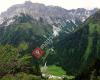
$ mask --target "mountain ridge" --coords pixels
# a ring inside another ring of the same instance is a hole
[[[18,4],[14,5],[7,10],[8,11],[3,12],[0,16],[0,24],[1,24],[0,26],[5,25],[5,26],[9,26],[10,24],[14,23],[15,19],[13,18],[17,16],[20,17],[21,17],[21,14],[29,15],[30,16],[35,20],[39,22],[42,22],[44,24],[48,24],[52,26],[53,28],[53,30],[52,30],[55,36],[58,36],[59,34],[59,32],[60,31],[63,34],[68,34],[75,31],[78,27],[80,27],[79,25],[83,23],[89,16],[95,13],[98,9],[96,8],[92,10],[87,10],[83,8],[74,9],[70,10],[67,10],[63,8],[56,6],[46,6],[43,4],[37,3],[33,3],[29,1],[27,1],[23,4]],[[58,30],[59,30],[58,32],[57,30]]]
[[[48,19],[52,19],[49,17],[56,17],[60,18],[65,17],[69,20],[74,19],[72,18],[77,18],[77,17],[82,21],[84,21],[88,16],[89,18],[89,14],[90,15],[97,11],[99,9],[94,8],[96,9],[91,10],[87,10],[83,8],[74,9],[70,10],[67,10],[63,8],[56,6],[58,7],[54,6],[46,6],[43,4],[37,3],[33,3],[29,1],[27,1],[23,4],[20,4],[14,5],[11,7],[6,11],[2,13],[1,14],[1,18],[3,21],[3,17],[6,18],[10,18],[15,16],[16,15],[20,15],[20,13],[28,14],[29,15],[34,16],[32,17],[38,20],[39,16],[40,17],[44,18],[45,22],[47,19],[47,22],[50,22],[51,21],[52,24],[52,20],[50,20]]]

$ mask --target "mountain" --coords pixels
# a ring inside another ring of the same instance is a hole
[[[83,21],[92,14],[96,12],[95,11],[99,10],[95,8],[96,9],[91,10],[87,10],[83,8],[79,8],[75,10],[76,9],[68,10],[67,10],[63,8],[56,6],[46,6],[43,4],[35,3],[29,2],[31,1],[27,1],[23,4],[18,4],[14,5],[11,7],[6,11],[1,14],[1,18],[10,18],[16,16],[14,15],[19,15],[19,13],[29,14],[30,15],[38,20],[40,18],[38,17],[43,17],[45,21],[49,22],[47,23],[52,23],[52,19],[54,22],[54,18],[58,18],[56,17],[62,18],[62,17],[69,20],[69,19],[72,20],[76,20],[74,19],[78,18],[82,21]]]
[[[67,10],[63,8],[55,6],[46,6],[42,4],[34,3],[28,1],[23,4],[18,4],[14,5],[7,10],[7,11],[2,13],[0,16],[0,44],[5,45],[5,44],[9,44],[14,46],[18,48],[22,54],[31,53],[34,48],[41,46],[46,39],[51,35],[55,36],[54,37],[53,41],[54,43],[49,46],[47,46],[47,51],[49,47],[50,48],[53,48],[55,52],[55,53],[48,56],[46,60],[47,60],[47,65],[54,64],[62,67],[66,72],[71,74],[76,75],[82,71],[88,65],[92,63],[95,58],[99,57],[100,49],[100,36],[99,38],[100,32],[100,26],[99,28],[100,22],[99,23],[100,16],[99,11],[97,12],[95,12],[99,9],[87,10],[82,8],[70,10]]]
[[[18,4],[14,5],[7,10],[8,11],[3,12],[0,16],[0,24],[5,23],[3,22],[7,21],[7,24],[4,25],[9,26],[7,25],[12,24],[15,20],[12,18],[17,15],[18,16],[20,16],[21,13],[31,16],[33,18],[38,21],[42,21],[44,23],[51,24],[49,25],[53,26],[54,35],[56,35],[54,36],[58,35],[58,32],[62,30],[63,30],[63,32],[67,34],[74,31],[78,26],[79,25],[83,22],[91,15],[95,13],[98,9],[94,8],[96,9],[91,10],[87,10],[83,8],[74,9],[70,10],[67,10],[63,8],[56,6],[46,6],[43,4],[35,3],[29,2],[31,1],[27,1],[23,4]]]
[[[34,47],[40,46],[46,37],[44,36],[47,36],[53,33],[52,28],[52,26],[46,23],[45,24],[40,21],[38,21],[34,19],[30,16],[24,14],[20,14],[20,16],[17,16],[13,17],[14,21],[12,24],[6,26],[4,25],[8,23],[6,21],[1,25],[0,30],[0,43],[3,44],[11,44],[17,46],[18,46],[22,43],[26,43],[26,45],[30,46],[32,48],[36,48]]]
[[[0,15],[0,43],[3,44],[12,44],[16,46],[18,46],[22,43],[25,43],[26,41],[26,45],[28,45],[32,48],[34,48],[41,45],[50,35],[54,35],[56,41],[60,39],[62,39],[68,34],[73,32],[78,29],[85,19],[87,19],[91,14],[95,13],[98,9],[88,10],[81,8],[77,9],[67,10],[63,8],[56,6],[46,6],[43,4],[35,3],[29,2],[31,1],[27,1],[23,4],[18,4],[14,5]],[[60,37],[57,37],[58,36]]]
[[[81,73],[81,71],[85,73],[86,72],[86,68],[90,67],[97,59],[100,59],[100,53],[99,55],[100,51],[100,11],[97,11],[97,12],[88,18],[83,24],[81,28],[77,30],[73,33],[68,35],[63,39],[62,39],[57,43],[55,43],[57,55],[55,56],[58,57],[53,60],[56,61],[58,60],[58,65],[62,66],[67,72],[68,73],[70,73],[76,75],[79,73]],[[94,70],[97,70],[99,74],[100,68],[99,66],[98,70],[94,68]],[[89,79],[81,79],[84,80],[91,80]],[[92,74],[92,70],[89,74]],[[99,60],[98,63],[99,65]],[[79,80],[81,80],[80,78]]]

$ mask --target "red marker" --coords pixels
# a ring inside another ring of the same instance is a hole
[[[44,53],[44,52],[41,48],[37,47],[38,48],[35,48],[33,52],[32,53],[32,54],[35,58],[40,59],[41,57]]]

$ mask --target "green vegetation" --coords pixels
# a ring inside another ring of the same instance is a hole
[[[30,62],[31,56],[25,55],[21,57],[19,53],[19,50],[18,49],[13,47],[13,46],[6,44],[8,45],[2,46],[1,44],[0,49],[0,66],[1,64],[0,69],[0,73],[9,73],[13,71],[15,69],[24,65],[26,65],[30,64]],[[27,61],[28,61],[28,62],[27,63]]]
[[[0,74],[2,74],[2,75],[6,73],[14,72],[15,70],[18,66],[18,58],[19,54],[17,49],[9,45],[5,45],[7,46],[0,46]]]
[[[11,24],[12,25],[0,27],[0,79],[3,80],[19,80],[42,80],[38,77],[34,75],[38,75],[40,76],[41,74],[39,67],[39,64],[35,64],[37,65],[34,64],[39,62],[34,58],[33,59],[31,54],[32,50],[38,46],[40,46],[45,39],[44,35],[47,36],[52,33],[52,26],[51,26],[48,24],[47,23],[45,24],[40,21],[35,20],[31,18],[32,17],[25,15],[23,15],[19,17],[15,17],[16,19],[15,23]],[[82,74],[82,76],[85,69],[87,76],[89,76],[94,70],[94,74],[92,75],[97,75],[97,71],[99,71],[100,70],[100,66],[95,68],[93,64],[96,60],[96,59],[100,59],[100,21],[96,20],[95,20],[93,16],[95,16],[97,15],[93,15],[91,18],[86,21],[81,28],[71,34],[68,35],[62,38],[62,36],[55,39],[53,45],[52,45],[55,51],[56,52],[52,55],[48,55],[48,54],[44,56],[44,60],[46,60],[47,61],[49,65],[53,65],[52,66],[48,66],[47,71],[48,74],[51,74],[57,76],[68,75],[72,75],[76,76],[80,74]],[[86,69],[90,64],[91,66],[92,64],[93,68],[90,67],[90,70]],[[67,77],[71,78],[74,76],[67,76]],[[100,62],[100,61],[96,61],[98,62],[97,66]],[[50,47],[52,46],[48,46],[48,49]],[[47,53],[49,53],[49,52],[47,49]],[[82,79],[77,79],[80,80]]]
[[[53,65],[52,66],[48,66],[47,70],[48,74],[49,74],[57,76],[61,76],[66,75],[66,72],[60,67]]]
[[[25,73],[19,73],[15,75],[8,74],[6,75],[1,79],[0,80],[41,80],[41,77],[38,77],[34,75]]]
[[[57,60],[59,64],[56,64],[62,66],[63,69],[66,70],[66,73],[76,75],[82,71],[90,65],[96,60],[94,59],[100,58],[100,32],[100,17],[97,17],[98,19],[97,21],[96,18],[93,17],[96,16],[94,17],[99,16],[100,14],[100,13],[97,15],[95,14],[86,21],[85,22],[83,25],[83,27],[82,27],[73,33],[67,36],[62,40],[63,39],[59,40],[59,43],[56,43],[55,41],[56,53],[57,51],[56,59],[52,60],[55,61],[57,62]],[[58,55],[60,56],[57,56]]]
[[[34,80],[32,79],[36,80],[40,80],[40,78],[36,77],[32,74],[35,74],[33,73],[38,74],[34,68],[33,67],[31,61],[32,63],[32,57],[31,56],[27,54],[28,55],[22,55],[24,56],[20,55],[20,51],[16,48],[12,46],[7,44],[8,45],[0,45],[0,80],[16,80],[16,79],[20,80],[18,79],[23,80]],[[20,73],[21,72],[23,73]]]

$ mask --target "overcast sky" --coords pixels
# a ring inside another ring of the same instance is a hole
[[[35,3],[42,3],[46,5],[49,5],[60,6],[67,9],[71,9],[75,8],[73,9],[80,8],[85,8],[89,9],[96,8],[100,8],[100,0],[0,0],[0,13],[6,10],[8,10],[6,9],[15,4],[20,4],[25,2],[26,1],[31,1]]]

